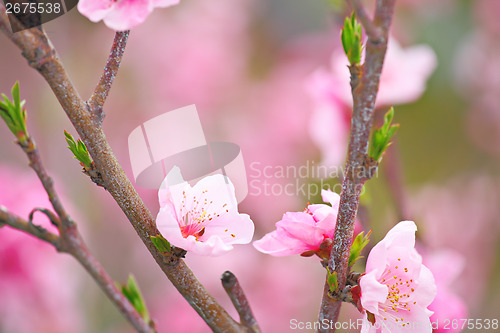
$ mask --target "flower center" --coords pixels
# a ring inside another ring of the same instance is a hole
[[[195,194],[192,198],[192,204],[189,208],[186,204],[187,196],[185,191],[183,191],[183,198],[181,202],[180,212],[181,220],[179,224],[182,236],[186,238],[190,235],[194,236],[198,240],[205,232],[205,226],[212,220],[221,216],[221,214],[228,212],[227,205],[225,202],[220,210],[214,211],[212,208],[212,213],[208,213],[214,201],[208,199],[208,190],[203,190],[198,199]]]
[[[416,301],[414,300],[415,284],[414,280],[411,278],[407,267],[400,266],[399,264],[395,264],[394,266],[386,268],[381,277],[381,283],[387,285],[389,289],[387,298],[385,303],[380,303],[378,307],[382,310],[381,313],[384,320],[388,320],[389,317],[396,322],[401,322],[402,326],[409,325],[409,323],[405,323],[404,319],[401,315],[400,311],[405,312],[410,312],[412,307],[416,305]],[[398,257],[398,263],[402,260]]]

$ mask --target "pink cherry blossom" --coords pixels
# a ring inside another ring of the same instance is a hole
[[[282,256],[296,254],[300,254],[311,251],[317,253],[323,250],[322,245],[328,239],[333,239],[340,198],[337,193],[327,190],[322,190],[322,199],[332,205],[318,204],[309,205],[303,212],[288,212],[284,214],[282,220],[276,223],[276,230],[267,234],[261,239],[253,243],[254,247],[261,252],[276,256]]]
[[[79,0],[78,7],[79,12],[93,22],[97,22],[103,20],[106,25],[110,28],[117,31],[121,31],[130,29],[142,23],[155,7],[166,7],[178,4],[180,0]]]
[[[431,333],[432,330],[429,317],[433,314],[427,308],[435,298],[436,288],[433,275],[429,269],[422,264],[422,258],[415,249],[415,232],[417,228],[413,221],[404,221],[399,223],[389,231],[383,240],[373,247],[367,258],[366,274],[360,278],[361,298],[362,307],[366,310],[366,314],[361,332],[380,332],[385,333],[408,332]]]
[[[195,254],[202,255],[217,256],[233,249],[233,244],[247,244],[252,240],[254,229],[253,223],[248,215],[238,213],[234,187],[228,178],[219,174],[206,177],[201,180],[193,187],[184,181],[173,185],[169,185],[169,179],[173,173],[180,175],[179,169],[175,168],[165,179],[159,192],[160,209],[156,221],[158,229],[167,240],[172,244]]]

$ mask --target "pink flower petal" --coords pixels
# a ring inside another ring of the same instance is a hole
[[[396,246],[409,247],[414,248],[415,244],[415,232],[417,231],[417,227],[413,221],[404,221],[400,222],[388,232],[382,241],[386,246]]]
[[[208,256],[219,256],[224,254],[233,249],[232,245],[224,242],[220,237],[216,236],[211,237],[206,241],[202,242],[197,240],[195,237],[191,235],[184,239],[182,248],[191,253],[199,255]]]
[[[113,9],[115,5],[116,7],[116,2],[111,0],[80,0],[77,7],[79,12],[93,22],[97,22],[105,18]]]
[[[254,231],[254,225],[248,214],[238,214],[236,211],[231,214],[226,214],[217,219],[212,223],[208,224],[205,228],[205,232],[199,239],[204,242],[210,238],[216,236],[223,240],[226,244],[246,244],[251,242]]]
[[[130,29],[143,22],[155,7],[166,7],[178,4],[179,0],[99,0],[79,0],[78,9],[82,15],[86,16],[91,21],[96,22],[103,20],[106,25],[110,28],[117,31],[122,31]]]
[[[421,306],[427,308],[431,304],[434,299],[436,295],[437,290],[433,274],[426,266],[422,265],[419,278],[418,294],[417,301]]]
[[[324,188],[321,192],[322,197],[323,201],[331,204],[331,206],[333,209],[338,211],[338,209],[340,202],[340,195],[337,193],[330,190],[324,190]]]
[[[281,230],[277,230],[267,234],[259,240],[253,242],[253,246],[259,251],[263,253],[268,254],[275,256],[283,256],[303,253],[304,252],[310,250],[310,249],[305,243],[300,240],[281,235],[279,234],[284,232]]]
[[[288,235],[288,237],[298,239],[302,241],[306,246],[313,249],[319,245],[324,239],[324,231],[314,226],[296,222],[289,222],[280,226]]]
[[[182,247],[180,244],[184,241],[180,230],[178,221],[176,217],[170,209],[166,208],[161,208],[157,216],[156,221],[157,227],[161,234],[168,240],[173,244],[177,246]]]
[[[143,22],[153,9],[152,0],[119,0],[112,11],[103,19],[104,23],[110,28],[117,31],[127,30],[132,28]]]
[[[377,275],[375,270],[364,275],[360,281],[359,285],[362,291],[362,296],[361,301],[363,308],[370,312],[374,314],[379,314],[379,303],[385,303],[388,295],[388,289],[387,285],[381,284],[378,280]]]
[[[176,5],[180,3],[180,0],[153,0],[154,7],[166,7]]]
[[[361,303],[364,308],[375,315],[375,326],[386,325],[379,330],[383,332],[432,332],[429,317],[433,314],[427,307],[435,297],[436,287],[432,273],[422,263],[422,258],[414,248],[416,225],[411,221],[403,221],[394,226],[380,242],[372,248],[367,260],[366,274],[360,278],[361,298]],[[387,293],[384,298],[382,287],[386,288]],[[364,323],[365,326],[370,324]]]
[[[379,93],[377,96],[377,104],[381,106],[384,105],[393,105],[410,103],[418,99],[425,91],[427,78],[431,75],[437,65],[437,58],[433,50],[429,47],[425,45],[418,45],[402,49],[396,40],[392,37],[389,44],[384,69],[382,73]]]

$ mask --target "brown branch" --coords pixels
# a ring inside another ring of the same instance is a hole
[[[7,211],[8,210],[0,206],[0,225],[5,224],[11,227],[25,232],[44,241],[53,245],[58,252],[66,253],[70,254],[77,259],[80,263],[94,279],[108,297],[136,329],[139,333],[152,333],[156,331],[148,325],[117,287],[112,279],[88,249],[76,228],[76,226],[69,230],[59,236],[41,227],[23,219]]]
[[[36,225],[17,216],[9,212],[6,207],[0,206],[0,225],[6,225],[11,227],[15,229],[23,231],[39,239],[51,244],[59,251],[61,247],[60,240],[59,236],[55,234],[50,232],[44,228]]]
[[[240,317],[240,322],[244,325],[251,329],[251,332],[256,333],[260,333],[260,329],[256,320],[251,310],[250,306],[242,289],[235,275],[231,271],[227,271],[222,274],[221,281],[223,286],[225,290],[232,302]]]
[[[60,235],[56,244],[52,243],[58,251],[68,253],[75,257],[94,279],[108,297],[114,304],[137,330],[142,333],[153,333],[155,330],[149,326],[117,287],[112,279],[88,249],[75,224],[64,208],[54,187],[52,178],[49,176],[42,163],[40,154],[32,138],[28,137],[26,141],[18,142],[26,154],[29,160],[29,164],[36,173],[44,188],[54,209],[58,215],[56,218],[53,213],[47,210],[41,209],[50,219],[59,229]],[[35,211],[40,209],[36,209],[30,213],[30,221]],[[41,227],[34,226],[35,230]]]
[[[25,142],[18,142],[28,157],[30,167],[34,170],[41,182],[48,196],[52,206],[57,214],[61,222],[60,227],[60,232],[62,233],[66,230],[74,227],[74,223],[71,218],[67,213],[64,208],[54,187],[52,178],[48,174],[43,166],[39,152],[32,138],[29,136]]]
[[[125,31],[116,32],[113,44],[104,70],[99,82],[90,98],[87,102],[87,104],[91,112],[97,116],[99,121],[102,121],[104,115],[103,112],[103,107],[117,73],[120,66],[127,42],[129,36],[130,30]]]
[[[40,212],[47,216],[53,225],[57,227],[59,231],[61,228],[61,222],[58,216],[51,211],[47,209],[41,208],[35,208],[30,212],[28,222],[32,224],[34,214],[37,212]]]
[[[361,1],[362,0],[350,0],[351,5],[354,10],[356,14],[356,18],[360,21],[368,37],[374,40],[378,40],[383,37],[383,32],[378,26],[373,23]]]
[[[89,111],[86,104],[75,89],[68,76],[62,64],[44,33],[35,29],[25,30],[15,34],[5,29],[7,20],[4,6],[0,5],[0,24],[0,28],[22,51],[23,55],[28,61],[45,79],[53,91],[62,107],[88,149],[97,169],[102,175],[104,186],[113,197],[127,217],[143,242],[151,253],[162,270],[177,289],[214,332],[246,332],[247,328],[234,320],[205,289],[182,260],[170,253],[160,253],[149,238],[158,234],[153,216],[135,190],[112,151],[107,141],[99,122]]]
[[[90,274],[106,295],[138,332],[143,333],[152,333],[156,332],[155,328],[145,321],[130,302],[118,288],[113,280],[100,263],[91,253],[77,229],[75,228],[72,232],[68,232],[62,237],[63,243],[62,251],[70,254],[79,261],[86,271]]]
[[[388,35],[394,9],[395,0],[377,0],[373,23],[382,32],[380,36],[369,35],[366,46],[366,58],[363,66],[354,65],[350,67],[351,77],[351,85],[353,97],[353,110],[346,168],[346,174],[342,186],[340,203],[331,255],[328,265],[331,271],[336,271],[339,290],[344,289],[349,271],[348,262],[354,229],[354,223],[359,202],[359,198],[363,184],[371,177],[373,172],[372,168],[377,166],[367,155],[369,143],[369,137],[373,122],[374,107],[387,46]],[[329,294],[329,289],[325,285],[323,298],[320,310],[319,320],[326,320],[333,323],[337,322],[341,306],[341,301],[333,299]],[[320,328],[318,332],[335,332],[334,325],[329,325],[329,328]]]

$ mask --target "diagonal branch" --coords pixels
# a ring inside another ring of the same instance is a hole
[[[103,115],[103,107],[117,73],[120,66],[127,42],[129,36],[130,30],[125,31],[116,32],[112,47],[106,64],[102,75],[91,97],[87,102],[90,111],[98,117],[99,121],[102,121]]]
[[[75,232],[62,234],[59,236],[41,227],[23,219],[11,213],[5,207],[0,207],[0,226],[4,224],[9,226],[15,229],[23,231],[46,242],[51,244],[55,247],[57,251],[70,254],[80,262],[80,263],[95,280],[108,297],[136,329],[139,333],[153,333],[156,331],[146,323],[129,301],[117,287],[112,279],[96,259],[90,252],[86,246],[81,236],[75,228]]]
[[[153,333],[155,330],[146,323],[133,306],[123,294],[116,286],[113,280],[97,260],[90,252],[79,232],[76,225],[64,208],[54,187],[53,180],[48,174],[42,163],[41,157],[33,139],[29,135],[25,141],[18,142],[28,157],[30,167],[35,171],[45,190],[53,207],[57,214],[57,218],[52,212],[42,209],[41,211],[48,215],[49,219],[58,227],[60,234],[56,243],[49,242],[54,245],[58,251],[70,254],[78,260],[114,304],[137,330],[142,333]],[[31,221],[34,212],[41,209],[36,209],[31,212],[29,226],[33,226],[33,229],[37,229],[51,239],[54,235],[49,233],[41,227],[33,225]],[[40,238],[31,231],[35,230],[24,230]],[[20,226],[24,225],[23,221],[18,221]]]
[[[374,24],[371,19],[368,15],[366,9],[362,4],[361,0],[350,0],[352,6],[356,14],[357,19],[360,21],[363,26],[368,37],[374,40],[378,40],[383,37],[383,32],[381,28]]]
[[[88,149],[98,171],[101,172],[105,187],[120,207],[162,270],[171,282],[214,332],[245,332],[249,329],[234,320],[217,302],[206,290],[196,278],[193,273],[180,258],[171,253],[160,253],[149,237],[158,234],[153,216],[140,198],[115,156],[108,143],[101,127],[89,111],[86,104],[79,95],[69,78],[62,64],[44,33],[36,29],[24,30],[13,35],[8,28],[8,19],[5,13],[5,7],[0,2],[0,28],[22,51],[23,55],[28,61],[45,79],[53,91],[62,107]]]
[[[370,133],[372,126],[375,103],[387,45],[388,36],[394,10],[395,0],[377,0],[373,22],[381,32],[380,36],[368,34],[365,63],[361,66],[354,65],[350,67],[351,77],[351,85],[353,97],[353,112],[351,122],[351,132],[349,140],[348,155],[346,165],[346,174],[342,186],[340,203],[331,255],[328,265],[331,271],[337,272],[338,289],[343,291],[349,271],[348,262],[354,229],[354,224],[359,202],[360,193],[364,184],[372,176],[372,168],[377,166],[367,155]],[[332,298],[329,294],[329,287],[325,284],[323,299],[320,310],[319,321],[337,322],[341,306],[341,301]],[[330,325],[330,328],[321,328],[318,332],[334,332],[335,328]]]
[[[71,218],[67,213],[63,206],[59,197],[54,187],[53,180],[48,174],[43,166],[39,152],[32,138],[29,136],[25,142],[18,142],[28,157],[30,167],[34,170],[41,182],[48,196],[51,203],[61,222],[60,227],[60,232],[62,233],[67,230],[74,228],[75,225]]]
[[[39,239],[51,244],[60,252],[61,247],[60,240],[59,236],[49,231],[42,227],[38,226],[15,215],[11,213],[4,207],[0,205],[0,226],[6,225],[18,230],[23,231]]]
[[[221,281],[223,286],[226,292],[231,300],[237,311],[240,317],[240,322],[251,329],[253,333],[260,333],[260,329],[254,316],[252,312],[249,304],[238,280],[234,274],[229,271],[227,271],[222,274]]]

